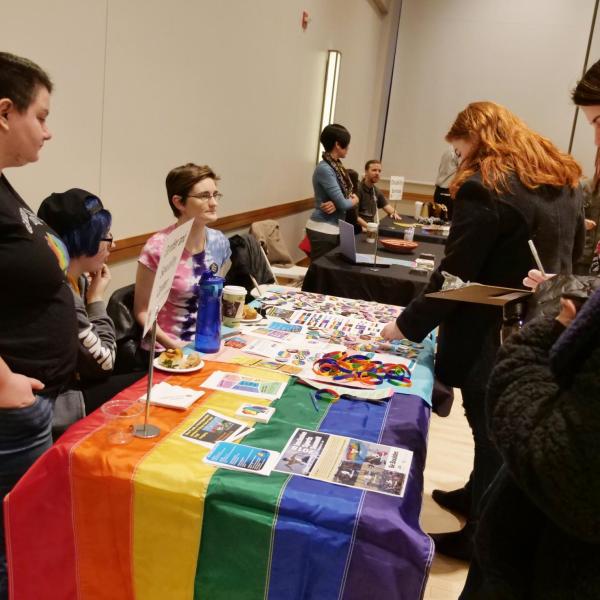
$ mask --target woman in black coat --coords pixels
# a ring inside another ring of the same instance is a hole
[[[600,598],[600,418],[600,292],[596,292],[572,322],[576,308],[570,300],[562,300],[563,307],[558,318],[545,317],[534,320],[520,332],[510,337],[500,350],[488,391],[488,409],[490,434],[505,462],[483,500],[480,524],[476,536],[475,553],[461,600],[500,598],[504,599],[583,600]]]
[[[529,239],[534,240],[543,263],[548,271],[570,273],[573,259],[581,252],[584,235],[582,199],[578,184],[581,170],[573,158],[558,151],[550,141],[535,133],[507,109],[491,102],[470,103],[459,115],[445,138],[454,146],[461,162],[450,188],[454,204],[454,213],[444,258],[423,293],[409,304],[396,321],[385,326],[381,334],[389,339],[406,337],[418,342],[439,325],[438,352],[436,358],[436,375],[443,383],[461,389],[466,416],[473,433],[475,448],[474,465],[469,485],[451,493],[435,490],[433,498],[445,507],[463,506],[468,517],[467,525],[459,532],[433,535],[437,550],[453,557],[468,559],[472,551],[472,536],[478,516],[479,501],[501,465],[501,459],[487,435],[485,412],[485,390],[500,342],[501,311],[496,307],[426,298],[425,294],[441,290],[445,271],[469,282],[517,288],[534,263],[528,244]]]

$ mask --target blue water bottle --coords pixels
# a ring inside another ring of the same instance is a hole
[[[214,274],[210,270],[206,270],[202,273],[199,285],[198,312],[197,316],[195,342],[194,346],[197,351],[205,353],[215,353],[220,350],[221,330],[221,324],[222,296],[224,279]]]

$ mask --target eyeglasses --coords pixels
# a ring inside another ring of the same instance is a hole
[[[223,198],[223,194],[217,191],[213,193],[205,192],[197,195],[189,194],[188,193],[187,198],[196,198],[206,202],[212,199],[219,201]]]
[[[114,241],[114,237],[112,234],[108,234],[107,237],[100,238],[100,241],[108,242],[110,246],[113,242]]]

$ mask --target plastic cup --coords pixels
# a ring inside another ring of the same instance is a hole
[[[423,202],[417,200],[414,204],[414,217],[416,221],[421,215],[423,206]]]
[[[404,230],[404,240],[409,241],[413,241],[414,236],[415,232],[415,228],[413,227],[409,227]]]
[[[229,326],[233,326],[242,319],[246,295],[246,289],[241,286],[228,285],[223,288],[222,305],[222,316],[223,324]]]
[[[106,430],[107,440],[110,444],[119,445],[125,444],[133,440],[134,426],[140,422],[145,406],[143,403],[129,400],[110,400],[101,406],[101,411],[106,419]]]

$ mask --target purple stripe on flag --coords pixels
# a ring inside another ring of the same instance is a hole
[[[347,572],[343,600],[360,600],[373,596],[384,597],[388,600],[416,600],[422,597],[433,555],[433,542],[421,529],[419,524],[430,410],[418,396],[396,395],[390,406],[380,442],[384,444],[407,448],[414,452],[408,481],[404,497],[399,499],[392,496],[370,492],[366,494],[359,519],[355,542]]]

